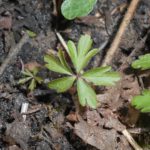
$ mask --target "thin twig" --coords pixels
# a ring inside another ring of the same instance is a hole
[[[67,45],[65,41],[61,35],[60,33],[56,32],[56,34],[61,43],[65,49],[67,52],[68,50],[68,49]]]
[[[29,115],[36,112],[41,110],[42,106],[40,105],[36,106],[34,109],[34,107],[31,109],[21,114],[24,115]]]
[[[18,53],[23,45],[28,39],[29,38],[27,34],[24,34],[22,38],[17,45],[13,48],[11,48],[7,57],[4,61],[0,67],[0,76],[1,76],[10,62],[12,59],[13,61],[13,59]]]
[[[126,129],[122,131],[123,135],[127,138],[128,141],[132,146],[135,150],[143,150],[136,142],[128,131]]]
[[[112,43],[111,46],[108,51],[102,64],[104,66],[108,64],[110,64],[111,60],[112,62],[113,57],[116,52],[118,48],[123,35],[133,16],[138,4],[140,0],[132,0],[127,11],[125,15],[118,31],[115,38]]]
[[[23,114],[27,112],[29,105],[29,103],[28,102],[24,102],[23,104],[22,102],[21,110],[21,114]],[[26,115],[21,116],[23,117],[23,121],[27,120],[26,119]]]

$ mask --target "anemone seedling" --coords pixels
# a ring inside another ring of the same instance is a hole
[[[100,85],[107,86],[114,85],[120,78],[118,73],[116,72],[111,71],[111,67],[107,66],[106,67],[102,67],[92,68],[92,69],[85,72],[83,70],[88,64],[92,57],[96,55],[99,51],[98,49],[94,49],[90,50],[92,46],[92,40],[90,36],[88,35],[82,35],[80,39],[79,40],[77,47],[76,47],[74,42],[70,41],[68,41],[67,46],[68,46],[67,53],[69,56],[71,60],[75,70],[73,73],[73,71],[67,62],[65,58],[64,54],[62,50],[59,50],[58,55],[58,57],[55,56],[51,54],[50,55],[46,55],[44,56],[44,60],[46,63],[46,67],[50,70],[59,73],[64,74],[68,75],[67,76],[60,78],[54,80],[48,83],[48,87],[55,90],[59,93],[64,92],[71,88],[74,84],[76,86],[80,104],[83,106],[90,106],[91,108],[95,108],[97,107],[97,103],[96,94],[95,92],[90,85],[92,84],[96,85]]]
[[[36,66],[31,69],[24,69],[26,70],[22,71],[22,74],[25,76],[21,79],[20,79],[18,83],[21,84],[29,83],[27,84],[29,84],[28,88],[31,92],[32,91],[36,88],[38,82],[38,84],[40,84],[44,81],[43,80],[41,77],[37,76],[37,75],[39,71],[39,67]]]
[[[150,90],[146,90],[142,91],[141,95],[134,96],[131,102],[131,105],[135,107],[135,108],[140,110],[142,112],[150,112]],[[132,63],[132,67],[135,69],[139,69],[144,70],[150,69],[150,54],[145,54],[147,55],[140,56],[138,60],[136,60]]]

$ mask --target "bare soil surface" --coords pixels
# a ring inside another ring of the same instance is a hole
[[[88,108],[84,108],[78,119],[75,112],[76,108],[73,101],[73,97],[70,91],[62,94],[59,94],[49,89],[46,84],[38,85],[33,92],[29,92],[27,84],[21,85],[17,83],[22,76],[21,70],[24,66],[36,62],[42,65],[44,64],[43,55],[50,51],[57,52],[58,48],[63,48],[55,32],[58,31],[67,42],[70,39],[76,42],[82,34],[90,34],[93,40],[93,47],[100,47],[101,51],[92,60],[88,66],[88,68],[96,67],[101,65],[109,47],[115,37],[116,33],[129,5],[129,0],[98,0],[93,11],[88,16],[76,19],[72,21],[65,20],[62,16],[55,15],[55,7],[52,0],[0,0],[0,68],[13,48],[19,43],[27,30],[37,33],[35,37],[27,39],[16,56],[9,63],[0,78],[0,149],[3,150],[89,150],[132,150],[133,148],[122,133],[123,130],[127,129],[138,144],[145,150],[150,150],[150,114],[143,114],[131,107],[130,102],[133,96],[140,94],[141,90],[145,88],[150,89],[150,72],[142,72],[136,71],[131,68],[130,63],[141,55],[143,54],[150,53],[150,0],[141,0],[131,22],[126,30],[119,46],[118,54],[116,53],[111,64],[114,70],[119,71],[122,77],[121,81],[115,87],[103,87],[95,88],[98,100],[102,104],[95,110]],[[44,69],[38,73],[44,79],[48,81],[57,78],[59,75]],[[21,111],[22,103],[28,103],[29,107],[26,114],[26,118],[24,121]],[[131,58],[131,62],[125,63],[129,56]],[[130,56],[134,50],[134,55]]]

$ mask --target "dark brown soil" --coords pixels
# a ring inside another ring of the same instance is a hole
[[[85,33],[90,34],[94,42],[93,46],[102,48],[101,52],[93,58],[88,67],[90,68],[100,66],[103,60],[108,48],[113,40],[128,6],[129,0],[99,0],[91,14],[86,17],[76,19],[72,21],[67,21],[61,16],[56,16],[53,14],[54,6],[52,0],[0,0],[0,66],[7,57],[10,50],[13,47],[19,42],[23,34],[27,29],[37,34],[35,38],[30,38],[22,47],[19,53],[9,64],[0,79],[0,149],[5,150],[85,150],[131,150],[133,149],[121,132],[126,128],[130,131],[137,143],[146,150],[150,149],[150,114],[142,114],[130,106],[130,101],[133,96],[138,94],[142,88],[137,79],[137,73],[129,66],[127,66],[122,78],[122,83],[112,88],[97,88],[97,94],[101,100],[101,106],[95,110],[85,109],[82,115],[82,119],[75,123],[67,120],[66,116],[72,112],[74,113],[76,109],[73,102],[70,92],[59,94],[47,88],[46,84],[40,85],[31,93],[29,93],[27,85],[19,85],[18,81],[22,76],[21,71],[22,63],[25,64],[36,61],[40,64],[44,64],[43,59],[44,54],[50,49],[56,50],[61,45],[54,31],[58,30],[66,41],[70,39],[77,42],[80,36]],[[133,60],[142,54],[150,53],[150,36],[149,32],[150,24],[150,0],[141,0],[134,16],[124,35],[119,48],[119,53],[116,54],[111,65],[114,70],[118,70],[127,58],[135,48],[140,50],[132,58]],[[59,75],[44,69],[39,73],[46,80],[55,78]],[[26,115],[26,120],[24,121],[20,112],[22,104],[26,102],[29,103],[29,114]],[[146,72],[144,76],[140,77],[143,82],[144,88],[150,88],[150,83],[149,81],[150,73]],[[147,34],[146,40],[141,48],[137,46]],[[95,140],[90,139],[91,130]],[[99,18],[95,16],[102,14]],[[120,6],[122,9],[115,9]],[[110,13],[114,11],[114,15]],[[5,19],[5,23],[1,20]]]

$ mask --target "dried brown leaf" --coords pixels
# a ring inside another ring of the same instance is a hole
[[[92,110],[91,112],[91,110],[87,110],[86,112],[87,118],[87,123],[91,126],[97,126],[99,124],[100,120],[101,119],[99,114],[96,110]]]
[[[80,118],[80,122],[76,123],[74,129],[75,134],[81,138],[84,142],[89,144],[97,148],[97,149],[104,150],[112,150],[116,149],[117,146],[121,149],[119,146],[121,146],[125,149],[131,150],[128,143],[127,142],[123,143],[125,139],[122,140],[121,137],[122,139],[121,135],[119,135],[115,129],[108,130],[97,126],[92,126],[88,125],[88,123],[81,119]],[[121,141],[118,143],[117,141],[118,137]]]
[[[26,64],[25,63],[25,67],[24,65],[25,69],[29,69],[27,70],[32,71],[36,68],[40,68],[42,66],[40,64],[35,61],[31,62],[30,62]]]
[[[12,17],[11,16],[7,16],[5,17],[1,17],[0,20],[0,29],[6,29],[10,30],[12,27]]]
[[[66,118],[68,120],[72,122],[78,122],[78,117],[76,113],[74,112],[69,112],[71,113],[67,115]]]

